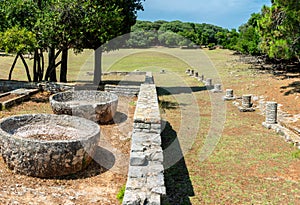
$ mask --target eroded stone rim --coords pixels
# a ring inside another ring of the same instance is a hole
[[[94,103],[90,103],[86,105],[90,105],[92,106],[99,105],[103,105],[112,103],[116,101],[118,101],[118,97],[116,94],[108,92],[103,91],[89,90],[82,90],[78,91],[69,91],[57,93],[50,96],[50,102],[52,101],[59,104],[64,104],[65,106],[65,102],[69,102],[67,101],[62,101],[56,98],[60,97],[58,96],[67,95],[69,92],[71,95],[76,92],[77,93],[92,93],[92,95],[96,95],[99,94],[108,96],[108,100],[96,102]],[[75,107],[79,107],[84,105],[79,105]]]
[[[21,115],[16,115],[0,119],[0,137],[3,136],[10,138],[13,138],[17,140],[21,140],[24,141],[41,143],[48,144],[66,143],[82,141],[82,142],[87,141],[91,138],[100,133],[100,129],[99,125],[94,122],[81,117],[66,115],[44,114],[25,114]],[[10,133],[7,131],[3,130],[3,123],[7,121],[7,120],[11,120],[25,118],[36,118],[34,117],[39,117],[42,119],[48,119],[52,118],[60,120],[64,119],[64,118],[69,120],[67,121],[74,123],[75,125],[73,126],[80,125],[81,125],[76,127],[79,131],[81,126],[84,125],[88,125],[88,129],[86,129],[86,126],[83,126],[84,131],[84,136],[81,136],[73,139],[59,140],[47,140],[43,139],[41,140],[29,138],[21,137],[14,135],[14,133]]]

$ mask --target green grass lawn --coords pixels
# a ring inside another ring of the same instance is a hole
[[[240,113],[230,101],[218,108],[224,109],[226,120],[224,124],[211,120],[214,115],[222,114],[222,110],[213,110],[212,101],[220,96],[210,94],[201,83],[185,74],[186,68],[194,69],[207,77],[213,78],[213,83],[220,82],[224,89],[234,87],[236,94],[240,95],[247,91],[255,93],[255,89],[245,89],[253,84],[258,83],[267,76],[263,75],[253,75],[253,71],[246,68],[250,67],[238,61],[239,57],[227,50],[189,50],[158,48],[154,49],[125,49],[103,54],[103,71],[153,71],[156,85],[157,85],[162,115],[165,122],[165,128],[162,134],[166,160],[170,160],[165,166],[169,169],[165,171],[167,190],[167,195],[164,199],[164,204],[290,204],[300,204],[300,160],[292,155],[297,149],[287,143],[273,131],[264,129],[261,124],[265,118],[257,113]],[[93,52],[88,50],[78,56],[70,55],[68,80],[73,81],[88,78],[86,72],[93,70]],[[10,57],[0,57],[0,78],[6,78],[8,65],[14,59]],[[207,140],[209,130],[214,131],[219,126],[224,127],[222,135],[218,136],[213,135]],[[204,161],[200,159],[201,154],[210,152],[203,149],[206,143],[213,143],[208,146],[212,152]],[[22,70],[18,68],[18,72],[14,73],[15,79],[24,80]],[[162,69],[166,70],[166,74],[159,74]],[[171,156],[174,150],[179,152]],[[172,145],[173,149],[168,149]]]

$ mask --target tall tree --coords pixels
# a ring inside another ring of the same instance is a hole
[[[0,19],[5,17],[5,21],[0,22],[0,31],[14,26],[18,26],[34,33],[38,43],[34,52],[35,60],[33,68],[34,74],[34,80],[40,80],[43,75],[44,67],[42,51],[48,50],[48,54],[49,62],[45,76],[45,80],[57,81],[56,72],[56,68],[61,64],[60,81],[66,81],[67,69],[68,49],[73,47],[76,52],[78,52],[85,48],[92,48],[96,50],[95,77],[94,82],[98,85],[101,79],[100,55],[103,49],[114,49],[106,47],[101,49],[96,49],[114,38],[125,33],[129,33],[131,26],[136,22],[136,12],[142,9],[142,0],[107,0],[103,1],[81,0],[77,1],[73,0],[52,0],[48,1],[36,0],[8,0],[6,1],[0,1]],[[57,62],[57,57],[62,54],[61,60]]]
[[[269,58],[277,60],[292,60],[294,59],[300,61],[300,27],[299,29],[300,21],[300,2],[297,0],[274,0],[271,7],[263,7],[262,12],[262,18],[258,22],[258,31],[260,35],[261,39],[260,48]]]
[[[94,81],[94,84],[98,85],[101,81],[101,56],[103,51],[118,48],[119,45],[101,46],[113,39],[117,37],[130,32],[131,26],[135,24],[137,11],[143,9],[142,4],[142,0],[127,0],[93,1],[86,1],[82,0],[78,1],[82,7],[84,11],[84,18],[82,19],[83,25],[80,30],[79,42],[78,40],[74,48],[78,50],[85,48],[95,49]]]
[[[259,55],[260,53],[259,47],[260,38],[256,30],[257,30],[258,21],[260,20],[261,16],[259,13],[253,13],[247,23],[244,24],[239,27],[239,29],[240,35],[235,48],[243,53],[254,55]]]

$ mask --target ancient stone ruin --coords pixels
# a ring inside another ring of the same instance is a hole
[[[65,114],[77,116],[86,118],[95,122],[103,123],[107,123],[111,121],[115,115],[118,103],[118,96],[115,94],[107,92],[88,90],[82,90],[80,91],[69,91],[55,94],[50,97],[50,103],[55,114]]]
[[[244,95],[242,97],[242,106],[239,106],[238,109],[242,112],[252,112],[256,110],[253,107],[252,99],[252,95],[248,94]]]
[[[4,160],[10,169],[17,173],[37,177],[47,178],[51,177],[67,175],[75,173],[85,168],[91,161],[100,137],[100,130],[99,125],[86,119],[72,116],[62,115],[37,114],[31,115],[22,115],[5,118],[0,121],[0,132],[1,138],[0,142],[1,148],[1,154]]]
[[[211,89],[213,87],[212,80],[211,78],[207,78],[205,82],[205,86],[209,89]]]
[[[222,88],[221,84],[215,84],[214,87],[215,88],[211,91],[214,93],[221,93],[222,91],[221,86]]]
[[[234,97],[233,89],[226,89],[226,94],[223,98],[223,100],[228,101],[237,99]]]
[[[194,75],[194,77],[198,78],[199,75],[198,72],[195,72]]]
[[[190,70],[190,76],[194,76],[194,70]]]
[[[198,78],[198,81],[203,82],[204,80],[204,75],[200,75]]]
[[[263,122],[263,125],[268,128],[270,128],[271,125],[277,124],[277,108],[278,104],[275,102],[266,102],[265,112],[266,116],[265,122]]]

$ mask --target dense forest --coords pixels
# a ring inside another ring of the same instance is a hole
[[[147,21],[138,21],[131,29],[131,36],[126,45],[129,47],[136,47],[141,48],[145,47],[158,46],[194,48],[200,45],[212,48],[217,46],[238,51],[245,54],[264,56],[268,61],[284,63],[299,62],[300,46],[300,2],[297,0],[273,0],[271,7],[264,6],[259,13],[252,14],[248,21],[237,29],[233,29],[229,30],[218,26],[202,23],[202,24],[187,22],[175,21],[169,22],[161,20],[153,22]]]

